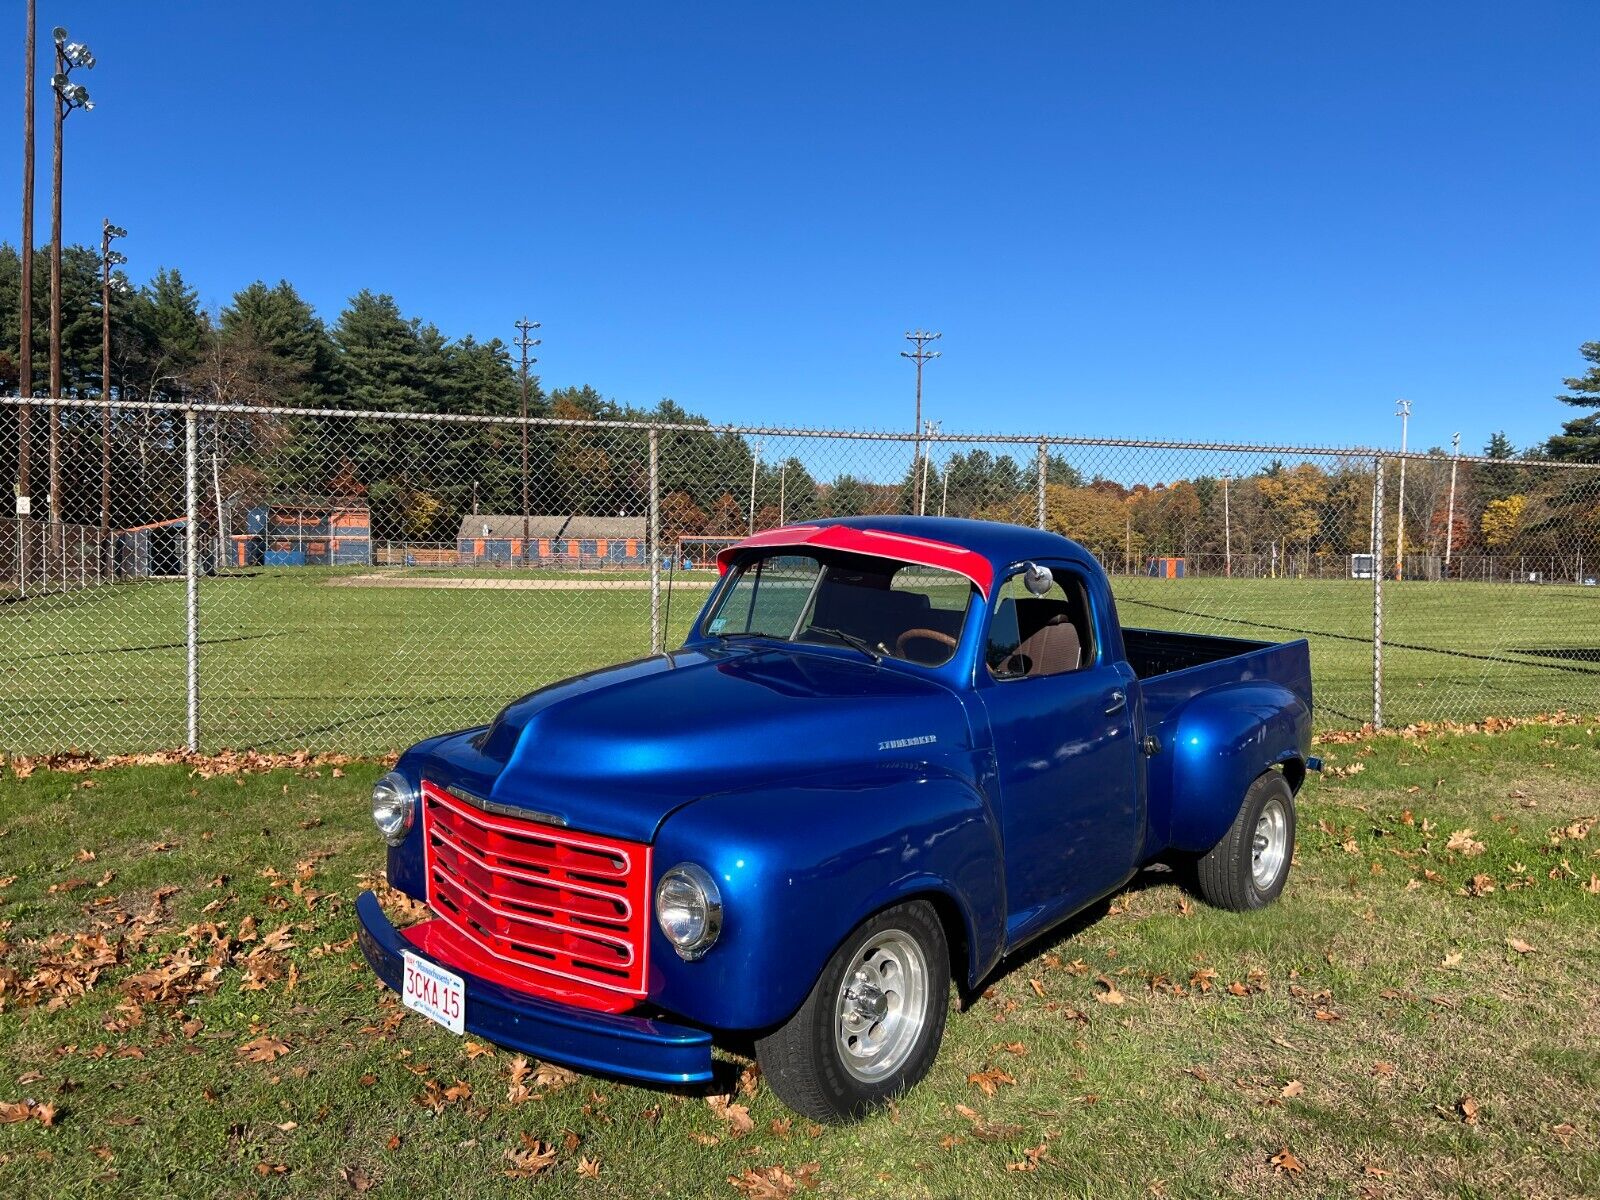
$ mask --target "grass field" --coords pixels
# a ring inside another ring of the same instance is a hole
[[[358,570],[278,569],[201,581],[200,722],[203,745],[375,751],[398,748],[427,733],[484,721],[506,701],[546,682],[648,652],[649,594],[642,590],[442,589],[360,585]],[[44,751],[69,747],[110,751],[179,745],[185,732],[183,583],[150,580],[0,605],[0,749]],[[1385,716],[1390,723],[1600,707],[1600,590],[1577,587],[1406,583],[1386,587]],[[1310,638],[1320,725],[1355,726],[1372,715],[1371,584],[1357,581],[1115,579],[1124,623],[1267,639]],[[674,589],[668,645],[681,638],[705,596],[703,571],[686,579],[702,587]],[[492,572],[495,581],[520,582],[534,573]],[[409,572],[406,578],[425,583],[439,572]],[[632,573],[602,578],[638,584]],[[564,574],[565,585],[595,577]]]
[[[873,1197],[1098,1196],[1564,1197],[1600,1194],[1600,827],[1600,730],[1582,723],[1417,739],[1389,737],[1324,745],[1330,769],[1301,796],[1299,854],[1282,902],[1247,916],[1211,910],[1159,870],[1014,960],[951,1022],[933,1074],[891,1112],[850,1127],[824,1129],[790,1117],[756,1077],[731,1102],[517,1067],[510,1055],[455,1038],[402,1009],[372,981],[353,946],[353,898],[382,859],[364,811],[376,764],[316,765],[211,779],[183,765],[0,776],[0,1116],[0,1188],[8,1196],[766,1196]]]

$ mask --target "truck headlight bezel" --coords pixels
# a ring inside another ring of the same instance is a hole
[[[655,890],[655,907],[658,926],[678,955],[686,961],[693,961],[703,956],[715,943],[720,935],[723,921],[723,906],[720,890],[710,873],[695,863],[684,861],[661,875]]]
[[[383,839],[389,846],[397,846],[403,842],[415,822],[418,798],[417,791],[403,774],[397,771],[389,771],[374,784],[372,792],[372,815],[374,823]]]

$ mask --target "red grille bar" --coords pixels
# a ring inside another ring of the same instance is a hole
[[[581,834],[540,822],[488,813],[426,780],[422,785],[422,824],[429,905],[453,931],[502,965],[526,971],[529,990],[572,991],[572,985],[602,989],[616,999],[645,995],[650,846],[589,834]]]

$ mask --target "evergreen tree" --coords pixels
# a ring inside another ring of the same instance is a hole
[[[339,385],[337,351],[324,323],[285,279],[271,289],[259,280],[235,293],[232,303],[221,313],[221,329],[232,336],[247,336],[280,364],[280,373],[287,380],[280,404],[291,406],[324,407],[331,401]]]
[[[1591,365],[1584,375],[1563,380],[1570,392],[1556,397],[1563,402],[1577,407],[1597,410],[1563,424],[1563,432],[1548,440],[1546,451],[1549,457],[1566,461],[1600,462],[1600,342],[1590,342],[1580,346],[1580,353]]]

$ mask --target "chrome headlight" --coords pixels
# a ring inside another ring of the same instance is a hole
[[[719,937],[722,923],[722,903],[719,890],[712,876],[700,866],[686,862],[673,867],[660,878],[655,895],[657,921],[662,931],[683,959],[691,961],[702,956]]]
[[[417,795],[406,777],[397,771],[391,771],[377,781],[372,791],[372,817],[380,833],[389,845],[398,845],[403,841],[415,820]]]

